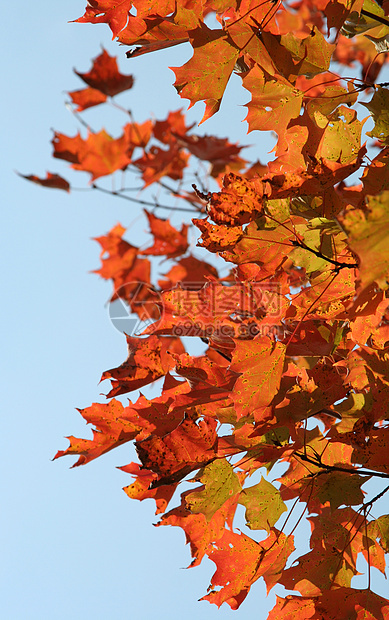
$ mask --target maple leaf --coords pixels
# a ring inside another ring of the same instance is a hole
[[[249,125],[249,131],[258,130],[266,131],[270,129],[276,131],[279,136],[283,134],[291,120],[299,116],[301,109],[304,94],[287,82],[277,81],[278,80],[265,81],[263,72],[256,64],[243,79],[243,86],[252,93],[252,100],[247,104],[248,112],[246,119]]]
[[[104,103],[107,99],[106,95],[99,90],[91,87],[80,90],[74,91],[67,93],[71,96],[72,101],[77,107],[75,112],[79,112],[94,106]]]
[[[76,20],[75,21],[82,23],[106,23],[110,26],[114,39],[120,32],[127,24],[129,12],[132,6],[132,0],[88,0],[88,4],[85,11],[84,15]]]
[[[93,431],[93,439],[78,439],[72,436],[68,437],[71,445],[64,451],[58,451],[54,459],[67,455],[79,455],[79,460],[72,466],[74,467],[85,464],[118,446],[135,438],[141,428],[135,423],[121,419],[126,409],[119,401],[113,399],[110,403],[104,404],[96,403],[85,409],[77,409],[80,413],[89,424],[93,424],[96,428]]]
[[[88,86],[101,92],[106,96],[113,97],[118,94],[133,87],[134,79],[132,75],[121,75],[118,69],[116,57],[111,57],[104,48],[102,53],[93,60],[92,69],[86,73],[75,72]]]
[[[239,54],[239,50],[232,46],[222,31],[209,29],[203,22],[201,26],[191,31],[191,42],[194,52],[193,57],[180,68],[172,68],[176,76],[175,87],[180,96],[190,100],[190,107],[200,100],[205,100],[205,111],[201,122],[205,121],[219,110],[223,95]]]
[[[18,175],[30,181],[42,186],[47,187],[64,190],[68,192],[70,191],[70,186],[69,182],[59,175],[54,173],[47,172],[46,178],[40,178],[35,175],[21,175],[19,172]]]
[[[181,505],[165,514],[156,526],[167,525],[181,527],[185,533],[186,538],[186,542],[190,544],[191,554],[193,560],[190,565],[192,567],[199,565],[210,546],[212,542],[217,540],[224,534],[226,521],[231,526],[236,507],[236,498],[233,497],[225,502],[213,515],[208,521],[203,513],[192,513],[186,506],[186,497],[189,492],[184,492],[181,496]]]
[[[62,134],[55,133],[53,140],[54,150],[53,156],[62,159],[72,162],[72,167],[75,169],[90,172],[92,181],[102,176],[111,174],[117,170],[126,168],[131,161],[130,148],[125,134],[116,139],[112,138],[104,129],[97,133],[89,133],[85,141],[78,133],[73,139]]]
[[[389,515],[383,515],[375,520],[370,522],[367,527],[369,536],[378,539],[384,551],[387,553],[389,552]]]
[[[214,460],[217,453],[217,435],[215,431],[216,423],[213,419],[202,419],[197,423],[186,416],[181,423],[170,433],[162,437],[152,435],[146,439],[135,443],[138,455],[143,466],[159,475],[158,485],[176,482],[182,479],[192,471],[200,468]]]
[[[317,151],[317,157],[342,163],[349,163],[354,161],[361,147],[361,133],[364,121],[360,122],[357,118],[356,111],[340,105],[335,112],[331,114],[330,121],[325,128],[319,145]]]
[[[92,181],[102,176],[106,176],[120,169],[125,169],[131,161],[131,156],[127,140],[127,136],[123,135],[116,139],[112,138],[104,129],[95,134],[90,132],[85,142],[85,150],[80,159],[80,163],[73,163],[73,168],[85,171],[90,173]]]
[[[189,41],[187,24],[183,23],[177,23],[177,19],[178,15],[174,18],[170,16],[164,18],[156,15],[142,18],[129,14],[126,27],[122,29],[118,36],[118,41],[123,44],[133,46],[137,46],[126,53],[128,58],[133,58],[147,53],[164,49]],[[198,24],[198,20],[193,21],[194,14],[193,11],[186,11],[192,23],[188,25],[195,28]],[[178,12],[180,6],[175,5]]]
[[[237,609],[245,599],[252,585],[259,577],[264,576],[270,587],[276,583],[274,577],[282,572],[288,556],[294,548],[292,538],[280,533],[277,541],[277,532],[273,529],[268,538],[258,543],[243,534],[237,534],[226,529],[221,537],[215,542],[209,554],[210,559],[216,564],[217,568],[210,585],[211,592],[199,600],[206,600],[219,606],[226,601],[232,609]],[[221,586],[220,590],[214,589]]]
[[[389,444],[389,435],[386,428],[381,428],[370,431],[364,446],[356,447],[353,452],[351,459],[354,463],[363,463],[368,469],[377,470],[382,472],[389,473],[389,464],[385,455],[387,452]]]
[[[279,389],[283,368],[285,352],[285,345],[278,342],[274,343],[266,336],[253,341],[237,341],[233,354],[231,366],[231,370],[242,375],[237,379],[232,393],[238,418],[251,414],[257,409],[268,406]]]
[[[230,144],[227,138],[218,138],[214,136],[209,136],[205,135],[200,137],[196,135],[188,136],[187,135],[178,137],[179,142],[194,155],[199,159],[211,162],[212,166],[210,173],[212,177],[216,177],[220,174],[225,171],[227,166],[233,170],[241,170],[247,161],[239,157],[242,147],[235,144]]]
[[[250,183],[243,178],[233,173],[227,173],[223,179],[223,187],[221,192],[209,194],[208,198],[207,212],[216,224],[225,224],[234,226],[244,224],[254,219],[263,212],[262,196]]]
[[[337,620],[341,618],[340,613],[347,613],[347,617],[351,620],[360,620],[367,618],[374,620],[384,620],[389,610],[388,601],[382,597],[367,589],[362,590],[342,587],[344,588],[335,589],[325,593],[321,596],[315,604],[318,613],[330,614]]]
[[[277,596],[277,603],[268,616],[268,620],[318,620],[322,618],[333,620],[342,620],[346,617],[350,620],[361,620],[365,618],[371,620],[384,620],[385,616],[389,610],[387,600],[369,590],[360,590],[342,587],[325,592],[319,597],[298,597],[289,595],[284,599]]]
[[[185,253],[188,249],[187,234],[188,224],[183,224],[180,232],[172,226],[168,220],[164,220],[145,210],[146,215],[149,221],[150,231],[154,237],[154,243],[151,247],[141,251],[141,254],[158,256],[165,255],[171,258]]]
[[[165,280],[159,280],[158,285],[163,289],[169,289],[173,288],[179,283],[184,287],[191,290],[200,290],[207,280],[213,278],[217,278],[218,274],[215,267],[204,261],[202,261],[192,256],[188,256],[180,259],[164,276]]]
[[[389,116],[388,112],[389,96],[389,91],[379,86],[375,91],[373,97],[369,103],[364,103],[364,104],[372,114],[373,120],[376,122],[373,130],[369,131],[367,135],[378,138],[386,144],[388,142],[389,134]]]
[[[152,146],[149,151],[145,152],[142,157],[131,162],[142,171],[142,176],[146,187],[162,178],[163,176],[167,176],[175,180],[181,179],[184,171],[188,164],[189,154],[185,153],[175,145],[171,145],[168,151],[156,146]]]
[[[225,459],[220,459],[205,466],[200,473],[195,476],[195,480],[202,482],[204,486],[199,490],[195,490],[188,493],[185,497],[185,504],[192,514],[202,513],[209,522],[219,508],[231,497],[236,495],[240,491],[241,487],[239,480],[232,467]]]
[[[156,488],[150,488],[153,482],[157,480],[158,476],[154,473],[147,470],[141,469],[137,463],[132,463],[128,465],[120,467],[119,469],[134,476],[135,478],[134,482],[123,488],[124,491],[129,498],[141,501],[145,499],[154,499],[156,503],[156,514],[164,513],[176,489],[177,484],[160,486]]]
[[[66,160],[74,164],[80,163],[81,160],[86,153],[86,148],[85,141],[78,132],[75,137],[69,137],[63,134],[56,132],[54,132],[52,143],[54,148],[53,157]]]
[[[265,529],[269,534],[270,528],[274,526],[283,512],[288,509],[282,500],[279,491],[273,485],[263,478],[258,484],[244,489],[239,498],[239,502],[246,507],[246,525],[251,529]]]
[[[129,143],[133,148],[137,147],[141,147],[145,148],[149,141],[151,137],[153,130],[153,124],[151,120],[148,120],[143,123],[139,124],[135,123],[130,123],[125,125],[123,129]]]
[[[153,134],[159,141],[165,144],[176,143],[177,141],[185,138],[187,133],[194,125],[187,126],[185,116],[182,109],[169,113],[166,119],[161,121],[155,121],[153,128]]]
[[[193,223],[199,228],[202,233],[201,239],[198,245],[205,248],[211,252],[218,252],[227,249],[233,248],[243,235],[242,227],[238,226],[233,227],[224,225],[216,225],[212,224],[205,219],[193,219]]]
[[[307,597],[299,597],[288,595],[285,599],[277,595],[276,600],[276,605],[270,612],[267,620],[315,620],[315,599]]]
[[[389,257],[387,253],[388,244],[387,240],[389,228],[389,192],[384,192],[378,198],[370,197],[367,210],[359,209],[346,215],[344,222],[346,229],[349,233],[349,246],[358,255],[360,263],[359,268],[359,278],[362,291],[374,281],[386,289],[386,281],[389,268]]]
[[[102,373],[101,381],[111,378],[112,388],[107,397],[107,398],[138,389],[148,384],[165,375],[167,371],[174,367],[174,360],[168,353],[168,349],[175,347],[171,339],[162,339],[155,335],[142,339],[126,335],[128,350],[128,356],[126,361],[117,368],[111,369]],[[175,350],[182,350],[182,346],[178,345]]]
[[[132,310],[143,320],[158,317],[157,299],[155,295],[155,291],[150,282],[150,273],[151,267],[149,259],[138,259],[138,249],[127,242],[122,238],[125,230],[119,223],[105,236],[96,238],[102,248],[100,256],[102,263],[101,269],[93,271],[105,279],[113,279],[114,291],[111,301],[121,298],[127,302]]]
[[[250,129],[279,134],[272,161],[249,163],[240,158],[241,147],[226,138],[193,135],[182,109],[168,114],[163,120],[128,121],[118,139],[104,131],[70,137],[56,132],[53,139],[54,157],[69,162],[75,170],[89,172],[93,180],[122,170],[142,177],[144,188],[169,176],[171,194],[199,215],[193,222],[202,233],[198,246],[228,261],[225,272],[201,257],[188,255],[188,223],[178,227],[146,211],[152,239],[142,250],[124,239],[125,228],[119,224],[99,239],[101,266],[95,272],[114,283],[111,301],[119,300],[142,320],[154,320],[139,338],[127,336],[129,352],[126,362],[102,373],[112,384],[109,398],[165,379],[159,395],[149,399],[141,394],[134,403],[95,404],[79,412],[94,427],[92,440],[70,437],[70,447],[56,455],[75,454],[83,464],[128,441],[134,441],[140,461],[120,468],[135,478],[124,490],[130,499],[154,499],[161,525],[181,526],[191,549],[193,567],[206,555],[217,565],[206,600],[238,609],[254,582],[263,576],[268,592],[276,583],[302,594],[279,599],[268,620],[387,618],[389,602],[370,591],[371,572],[366,591],[350,588],[361,554],[369,565],[384,574],[388,539],[388,514],[369,518],[370,508],[389,491],[387,486],[366,502],[362,484],[370,477],[388,477],[389,319],[387,233],[389,151],[386,85],[374,84],[387,56],[389,1],[361,0],[300,0],[294,2],[206,0],[92,0],[79,22],[107,23],[120,43],[131,46],[128,59],[188,42],[194,54],[175,74],[175,89],[191,103],[205,101],[204,121],[217,112],[233,71],[251,96],[246,119]],[[88,87],[69,94],[79,113],[133,86],[133,77],[119,73],[116,59],[103,50],[87,73],[77,73]],[[310,550],[291,563],[294,537],[274,529],[289,500],[302,500],[311,526]],[[367,134],[379,152],[371,161],[361,140],[364,122],[358,108],[369,88],[375,88],[370,102],[363,104],[376,126]],[[264,479],[247,487],[244,481],[264,466],[268,472],[282,461],[286,469],[275,485]],[[244,508],[248,530],[265,530],[268,536],[260,543],[234,529],[238,503]],[[45,180],[30,174],[26,178],[44,186],[70,189],[66,180],[49,173]],[[194,355],[185,352],[180,336],[202,339],[206,352]],[[332,60],[344,66],[359,64],[362,81],[333,72]],[[193,472],[178,506],[165,513],[180,482]],[[134,201],[124,184],[114,195]],[[170,258],[165,274],[161,262],[141,256]],[[185,183],[193,174],[197,185],[188,190]],[[362,183],[356,184],[350,176],[362,172]]]

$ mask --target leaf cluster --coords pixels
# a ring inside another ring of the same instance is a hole
[[[166,119],[137,124],[129,111],[121,137],[113,138],[104,130],[69,137],[56,132],[53,140],[54,156],[91,175],[91,188],[154,208],[146,211],[152,242],[143,249],[124,239],[125,229],[119,224],[97,240],[101,247],[101,267],[95,272],[113,283],[112,301],[121,300],[145,327],[141,336],[127,333],[128,357],[119,367],[104,371],[102,379],[112,382],[107,401],[79,411],[93,429],[93,439],[69,438],[70,446],[55,456],[77,455],[79,466],[127,442],[135,442],[139,461],[120,468],[134,478],[124,490],[134,500],[154,499],[161,524],[183,528],[196,567],[206,555],[217,565],[205,600],[238,609],[255,581],[263,576],[268,590],[279,584],[299,594],[278,598],[268,620],[385,618],[389,613],[389,601],[372,592],[371,566],[385,574],[385,555],[389,548],[389,516],[374,516],[375,503],[389,491],[388,426],[389,381],[389,132],[387,83],[375,83],[387,57],[388,22],[385,3],[299,0],[293,4],[277,0],[137,1],[91,0],[79,22],[107,23],[120,43],[130,46],[129,58],[189,41],[194,55],[183,67],[175,68],[175,89],[191,104],[205,102],[203,122],[218,111],[231,73],[238,73],[251,97],[246,109],[249,131],[272,131],[278,136],[273,160],[266,164],[242,160],[239,146],[216,136],[197,135],[181,111],[171,112]],[[78,74],[87,88],[70,93],[76,114],[106,101],[118,107],[113,97],[134,85],[132,76],[120,74],[115,60],[103,50],[88,73]],[[170,193],[170,206],[131,197],[123,182],[119,190],[108,190],[95,182],[103,176],[134,173],[144,189],[156,183]],[[188,241],[189,220],[176,227],[153,211],[167,206],[192,213],[204,259],[195,256]],[[295,550],[294,533],[304,515],[311,524],[310,550],[291,565],[290,556]],[[117,398],[158,382],[164,380],[160,395],[148,399],[143,393],[124,404]],[[368,562],[366,590],[356,590],[352,585],[360,555]],[[70,191],[70,183],[50,172],[46,179],[27,176],[33,182]],[[383,482],[381,491],[367,502],[362,485],[372,477]],[[204,343],[204,353],[193,356],[186,351],[184,336]],[[359,64],[361,77],[341,77],[339,67]],[[359,109],[366,110],[375,125],[365,138]],[[247,533],[237,530],[237,506],[244,506]],[[169,267],[153,277],[155,257],[166,257]],[[181,484],[180,505],[171,507],[172,498]]]

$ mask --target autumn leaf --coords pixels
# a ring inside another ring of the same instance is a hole
[[[239,54],[238,50],[228,42],[222,31],[210,29],[203,24],[191,32],[191,42],[194,52],[192,58],[180,68],[173,68],[176,76],[175,87],[181,97],[190,100],[190,107],[199,101],[204,100],[206,105],[202,123],[213,115],[219,110],[223,95]]]
[[[271,129],[277,132],[278,136],[282,136],[291,120],[299,116],[301,110],[303,95],[299,90],[295,88],[285,81],[285,83],[275,80],[266,81],[263,73],[256,65],[243,79],[243,86],[252,93],[252,100],[247,104],[248,112],[246,119],[249,125],[249,131],[258,130],[266,131]]]
[[[216,225],[209,222],[205,219],[194,219],[193,222],[200,230],[202,235],[199,245],[207,249],[211,252],[216,252],[228,249],[233,248],[243,235],[243,229],[239,226]]]
[[[209,556],[218,568],[212,578],[209,594],[201,598],[215,604],[219,607],[223,602],[227,602],[232,609],[237,609],[245,599],[252,585],[259,577],[264,576],[269,588],[277,582],[275,576],[281,574],[288,556],[294,548],[292,538],[280,533],[277,541],[277,532],[272,530],[268,538],[259,543],[244,535],[225,530],[223,536],[215,542]]]
[[[70,192],[70,186],[69,182],[59,175],[48,172],[47,171],[46,178],[40,178],[35,175],[21,175],[19,172],[18,175],[30,181],[42,186],[57,189],[61,189]]]
[[[189,154],[185,153],[174,144],[167,151],[157,146],[153,146],[139,158],[132,162],[142,173],[142,177],[146,187],[153,183],[158,182],[162,177],[167,176],[174,180],[178,180],[182,178],[184,170],[188,164]]]
[[[92,181],[102,176],[111,174],[117,170],[126,168],[131,161],[130,146],[125,135],[115,139],[110,136],[104,129],[97,133],[88,133],[88,137],[84,139],[78,134],[73,138],[68,137],[61,134],[55,133],[53,141],[54,148],[54,152],[53,156],[62,159],[72,162],[72,168],[90,173]]]
[[[127,22],[129,12],[132,6],[132,0],[120,0],[119,2],[116,0],[89,0],[84,15],[76,20],[75,21],[82,23],[108,23],[112,31],[113,38],[116,37],[125,26]]]
[[[157,480],[158,476],[152,472],[140,468],[137,463],[132,463],[130,464],[119,468],[119,469],[132,475],[135,479],[131,484],[123,488],[124,491],[129,498],[141,501],[145,499],[154,499],[156,503],[156,514],[164,513],[175,491],[177,485],[175,484],[150,488],[153,482]]]
[[[122,75],[118,70],[117,62],[115,57],[111,57],[104,48],[102,53],[97,57],[93,61],[92,69],[86,73],[74,72],[91,88],[97,90],[107,96],[112,97],[126,90],[131,89],[134,83],[134,79],[132,75]]]
[[[270,528],[274,526],[283,512],[288,509],[282,500],[279,491],[269,482],[263,478],[258,484],[244,489],[241,494],[238,502],[245,506],[246,510],[246,525],[251,529],[264,529],[270,532]]]
[[[182,226],[181,231],[176,230],[170,223],[169,220],[164,220],[145,210],[146,215],[149,221],[150,230],[154,238],[154,242],[153,246],[141,251],[141,254],[158,256],[165,255],[171,258],[185,253],[188,248],[187,233],[188,225],[184,224]]]
[[[258,188],[254,188],[249,182],[233,173],[229,173],[223,177],[223,184],[222,191],[217,193],[213,193],[208,196],[207,212],[216,224],[223,224],[231,226],[242,225],[258,217],[263,211],[263,203]]]
[[[200,599],[215,603],[219,608],[223,602],[227,602],[232,609],[237,609],[245,599],[251,586],[259,577],[257,573],[257,566],[260,560],[262,548],[259,544],[243,534],[238,534],[225,529],[222,537],[215,541],[213,548],[209,555],[210,559],[216,564],[217,569],[211,580],[210,593]]]
[[[251,414],[257,409],[265,407],[270,404],[279,388],[283,368],[285,352],[285,346],[278,342],[273,344],[269,337],[262,337],[253,341],[239,341],[235,343],[232,360],[231,369],[241,375],[237,380],[232,393],[238,418]]]
[[[81,90],[73,91],[68,93],[70,96],[72,101],[77,107],[75,112],[80,112],[91,107],[104,103],[107,99],[106,95],[99,90],[90,87]]]
[[[194,514],[203,513],[208,521],[212,518],[217,510],[230,498],[234,496],[240,491],[241,487],[239,480],[232,467],[225,459],[214,461],[205,467],[195,478],[194,480],[202,482],[204,486],[202,490],[195,490],[187,494],[185,498],[185,502],[188,509]]]
[[[307,597],[300,597],[288,595],[285,599],[278,596],[276,597],[277,601],[275,606],[270,613],[267,620],[309,620],[315,618],[315,599]]]
[[[347,214],[344,224],[349,233],[349,243],[352,250],[356,253],[359,258],[359,279],[362,290],[375,281],[382,287],[386,289],[386,281],[389,268],[389,256],[387,256],[387,251],[388,245],[387,240],[389,228],[389,194],[385,192],[376,198],[370,197],[368,204],[368,208],[364,210],[359,209],[352,213]]]
[[[230,528],[231,527],[236,507],[236,498],[234,497],[228,500],[220,507],[208,521],[203,513],[192,513],[186,506],[186,497],[189,492],[182,493],[181,505],[165,514],[156,526],[168,525],[182,528],[185,533],[186,538],[186,542],[190,544],[191,554],[193,559],[190,565],[191,567],[198,566],[208,551],[213,541],[218,540],[224,534],[226,522]]]
[[[140,428],[137,424],[123,419],[125,409],[119,401],[113,399],[110,403],[104,404],[96,403],[85,409],[78,410],[87,422],[94,425],[92,440],[86,439],[78,439],[72,436],[68,437],[71,445],[64,451],[58,451],[54,459],[67,455],[79,455],[79,459],[73,466],[73,467],[85,464],[118,446],[135,438],[139,432]]]
[[[174,365],[174,360],[167,352],[169,345],[173,345],[171,339],[161,339],[157,336],[151,336],[145,339],[141,339],[127,335],[128,355],[127,360],[117,368],[111,369],[102,373],[101,381],[111,379],[112,388],[107,397],[107,398],[138,389],[148,384],[165,375]]]
[[[186,416],[178,427],[170,433],[162,437],[152,435],[148,438],[135,444],[139,458],[143,466],[159,475],[158,484],[169,484],[180,480],[192,471],[202,467],[216,458],[217,446],[217,435],[215,431],[215,421],[211,419],[201,420],[197,423]]]
[[[368,525],[368,532],[369,536],[373,537],[378,539],[384,551],[387,553],[389,552],[389,515],[381,515],[377,520],[371,521]]]
[[[268,620],[361,620],[365,618],[384,620],[389,614],[388,601],[373,592],[377,570],[385,575],[389,517],[378,510],[388,491],[389,309],[387,248],[389,171],[387,84],[377,80],[387,58],[389,1],[335,0],[289,2],[206,0],[90,0],[79,22],[106,23],[127,51],[127,60],[137,66],[135,57],[188,43],[190,60],[175,69],[175,91],[191,105],[204,101],[203,122],[218,112],[233,72],[247,91],[247,130],[272,133],[278,139],[272,151],[245,162],[224,121],[223,137],[196,132],[182,109],[170,112],[160,119],[134,119],[130,110],[118,139],[105,129],[69,136],[54,132],[53,156],[92,176],[91,190],[147,207],[139,190],[154,185],[153,212],[146,212],[151,238],[141,246],[120,223],[99,238],[101,266],[94,272],[114,286],[109,299],[148,325],[141,336],[127,334],[128,356],[124,363],[103,373],[111,382],[108,404],[95,404],[79,412],[93,427],[92,439],[69,437],[70,447],[56,455],[77,454],[77,465],[87,462],[124,443],[134,441],[139,461],[120,468],[134,477],[124,490],[131,499],[154,499],[161,524],[182,528],[195,566],[206,556],[217,565],[205,601],[238,609],[254,583],[262,577],[268,592],[276,585],[301,594],[278,598]],[[133,76],[120,74],[117,63],[103,48],[87,73],[77,73],[88,88],[70,93],[73,111],[84,126],[83,111],[133,87]],[[65,178],[48,173],[46,180],[34,175],[24,177],[40,185],[70,190]],[[158,382],[158,392],[141,394],[126,406],[112,398]],[[293,534],[304,520],[311,525],[303,550],[298,531],[296,557]],[[361,558],[368,564],[365,591],[350,587],[362,569]],[[201,234],[195,253],[189,252],[190,227],[193,223]],[[371,478],[382,486],[366,496],[364,483]],[[262,474],[283,467],[277,481],[272,483]],[[175,220],[160,217],[160,208],[176,210]],[[114,184],[96,184],[93,180],[115,175]],[[120,115],[128,108],[112,105]],[[275,527],[282,516],[282,532]],[[363,134],[366,119],[371,131]],[[260,149],[264,134],[257,134]]]

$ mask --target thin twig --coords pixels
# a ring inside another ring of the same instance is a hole
[[[164,205],[157,203],[143,200],[130,197],[123,194],[118,191],[111,191],[96,185],[97,184],[92,184],[92,188],[104,193],[124,199],[141,205],[154,207],[155,208],[161,208],[171,210],[186,212],[193,214],[198,214],[198,210],[188,209],[183,207],[179,207],[170,205]]]
[[[337,471],[365,476],[376,477],[387,479],[389,479],[389,474],[362,469],[357,469],[359,468],[352,469],[341,467],[334,465],[327,465],[323,463],[319,460],[315,460],[308,456],[301,453],[296,452],[295,455],[307,462],[328,472]]]

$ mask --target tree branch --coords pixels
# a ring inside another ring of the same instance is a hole
[[[307,462],[328,472],[334,471],[338,471],[351,474],[358,474],[364,476],[378,477],[380,478],[389,479],[389,474],[381,472],[377,472],[369,470],[359,469],[351,469],[334,465],[327,465],[322,463],[320,459],[315,460],[303,453],[296,452],[295,455],[299,457],[302,460]],[[389,487],[384,491],[386,492],[389,488]]]
[[[359,265],[356,263],[346,263],[335,260],[325,256],[319,251],[309,247],[303,241],[299,239],[291,240],[291,244],[296,247],[299,247],[308,251],[312,253],[316,256],[332,264],[336,267],[336,270],[339,270],[343,268],[349,268],[351,269],[358,268]]]

